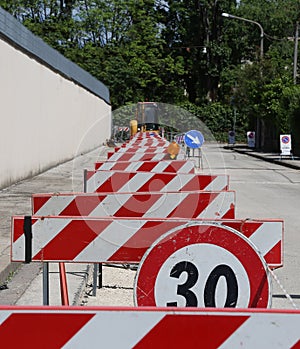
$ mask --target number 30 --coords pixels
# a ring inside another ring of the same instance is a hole
[[[204,303],[205,307],[216,307],[215,299],[215,295],[218,281],[221,276],[225,277],[227,285],[227,295],[224,307],[236,307],[238,296],[238,285],[236,277],[232,269],[227,265],[223,264],[215,267],[209,275],[206,282],[204,290]],[[177,294],[183,296],[186,300],[186,307],[198,307],[198,299],[196,294],[191,289],[197,282],[199,275],[198,269],[193,263],[186,261],[181,261],[173,267],[170,273],[170,277],[179,278],[182,273],[186,272],[188,275],[186,282],[177,286]],[[177,302],[168,302],[166,306],[177,306]]]

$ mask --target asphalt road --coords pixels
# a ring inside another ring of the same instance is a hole
[[[216,144],[203,145],[203,169],[199,169],[199,173],[224,174],[230,175],[230,189],[236,191],[236,216],[241,219],[250,218],[280,218],[284,220],[285,227],[284,238],[284,267],[274,271],[273,288],[273,303],[272,308],[282,308],[287,309],[300,308],[300,258],[298,254],[300,247],[300,239],[298,229],[300,221],[299,207],[300,187],[300,179],[299,170],[289,168],[229,150],[224,149]],[[91,278],[88,279],[88,286],[85,290],[86,294],[79,301],[84,305],[133,305],[133,283],[135,271],[117,268],[105,267],[103,278],[103,289],[97,289],[97,295],[92,297]],[[34,305],[41,304],[41,273],[38,273],[38,277],[32,280],[29,286],[18,299],[16,304],[23,305]],[[16,275],[8,284],[9,290],[13,292],[16,285]],[[85,271],[79,269],[73,273],[77,276]],[[71,292],[79,292],[76,287]]]
[[[299,234],[300,218],[299,204],[300,192],[300,175],[299,170],[286,167],[233,151],[224,149],[214,144],[203,146],[203,168],[199,173],[224,174],[230,175],[230,189],[236,190],[236,218],[271,219],[284,219],[284,266],[274,271],[272,277],[273,291],[272,308],[289,309],[300,308],[300,257],[298,252],[300,248],[300,238]],[[131,270],[121,270],[117,268],[107,267],[103,272],[103,288],[97,290],[96,297],[92,296],[92,289],[90,285],[86,288],[86,294],[83,300],[84,304],[89,306],[102,305],[117,305],[122,306],[134,305],[133,298],[133,288],[135,272]]]
[[[230,177],[230,188],[236,191],[236,218],[279,218],[284,220],[284,266],[273,273],[278,278],[278,282],[273,279],[273,308],[292,308],[296,306],[300,309],[300,258],[299,254],[300,248],[300,238],[299,234],[300,220],[300,208],[299,204],[300,192],[300,174],[299,170],[281,166],[277,164],[264,161],[260,159],[228,150],[220,149],[220,155],[225,165],[225,171]],[[222,169],[216,163],[211,161],[211,168],[212,172],[217,172]],[[281,285],[290,296],[295,305],[288,301]]]

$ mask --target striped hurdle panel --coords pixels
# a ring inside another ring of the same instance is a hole
[[[171,161],[149,161],[137,162],[123,161],[109,162],[111,161],[105,162],[95,162],[95,170],[117,171],[136,172],[141,172],[139,171],[147,172],[151,172],[160,173],[164,172],[175,173],[195,173],[195,166],[192,161],[178,160]]]
[[[163,192],[197,191],[199,190],[212,191],[220,191],[229,189],[229,176],[225,175],[212,175],[190,174],[163,173],[143,172],[104,171],[87,171],[85,176],[86,180],[85,187],[85,192],[91,193],[94,192],[154,192],[158,191]]]
[[[115,147],[115,152],[122,153],[130,152],[133,153],[167,153],[167,147],[163,147],[159,146],[159,147],[152,146],[148,147],[137,146],[135,147],[116,148]]]
[[[147,139],[159,139],[157,140],[163,139],[158,133],[151,131],[148,131],[144,132],[138,132],[131,138],[134,140],[142,140],[146,138]]]
[[[167,153],[140,153],[130,152],[120,153],[108,152],[107,156],[108,156],[107,162],[108,161],[153,161],[170,160],[169,154]],[[184,160],[185,158],[185,154],[181,153],[179,154],[178,154],[176,159],[179,160]]]
[[[153,145],[148,145],[144,146],[137,144],[133,145],[131,145],[114,147],[114,152],[127,152],[125,151],[134,152],[140,150],[140,152],[149,152],[165,152],[166,148],[167,150],[168,145],[161,145],[157,146]]]
[[[32,207],[34,215],[43,216],[82,216],[103,217],[107,216],[122,217],[127,217],[168,218],[172,217],[187,218],[207,218],[211,219],[224,218],[235,218],[235,191],[220,191],[212,192],[200,191],[196,192],[162,193],[163,192],[150,193],[82,193],[76,194],[72,193],[60,194],[34,194],[32,197]]]
[[[119,153],[132,152],[153,153],[166,153],[167,151],[167,147],[161,146],[155,147],[157,146],[143,146],[135,145],[137,146],[125,147],[114,147],[114,153]]]
[[[192,222],[211,222],[207,220],[161,219],[131,219],[121,218],[117,219],[111,218],[71,217],[13,217],[12,224],[12,261],[25,261],[25,257],[28,256],[28,243],[26,234],[24,230],[25,225],[30,226],[30,232],[32,236],[30,255],[30,261],[47,261],[82,262],[90,263],[97,262],[130,263],[139,263],[147,250],[157,239],[169,231]],[[275,268],[282,266],[283,220],[215,220],[213,224],[218,224],[232,228],[246,236],[258,249],[270,267]]]
[[[169,144],[170,143],[166,140],[161,138],[162,139],[155,139],[157,138],[151,139],[148,138],[148,139],[128,141],[130,142],[126,143],[120,147],[140,146],[168,146]]]
[[[164,147],[169,145],[170,143],[166,139],[162,138],[158,139],[159,138],[155,138],[151,139],[150,138],[146,139],[134,140],[134,139],[122,144],[121,147],[129,147],[134,146],[132,147],[141,146],[162,146]]]
[[[165,348],[179,349],[186,348],[214,348],[225,349],[232,348],[297,349],[300,344],[300,310],[259,309],[220,309],[141,307],[59,307],[15,307],[1,306],[0,311],[0,327],[1,343],[4,348],[38,349],[42,347],[48,349],[98,348],[123,349],[142,349]]]

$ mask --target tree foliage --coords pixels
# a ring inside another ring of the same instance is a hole
[[[53,47],[106,84],[111,91],[111,102],[114,109],[139,101],[152,100],[159,102],[181,105],[189,110],[194,108],[197,115],[218,135],[219,139],[224,139],[228,129],[233,128],[233,113],[235,113],[237,131],[244,134],[246,129],[254,127],[257,117],[273,126],[277,133],[297,129],[299,114],[299,96],[298,85],[292,85],[295,25],[300,16],[300,2],[293,0],[134,0],[18,0],[12,1],[0,0],[0,5]],[[260,23],[264,30],[263,41],[264,45],[263,60],[260,56],[260,29],[256,24],[237,19],[223,18],[223,12]]]

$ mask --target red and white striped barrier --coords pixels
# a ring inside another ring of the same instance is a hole
[[[170,157],[168,153],[137,153],[133,152],[117,153],[112,153],[108,152],[108,157],[107,161],[132,161],[130,162],[137,161],[153,161],[170,160]],[[181,153],[182,154],[178,154],[176,159],[179,160],[183,160],[185,159],[185,155]]]
[[[153,145],[145,146],[134,145],[132,146],[128,145],[128,146],[115,147],[114,150],[114,152],[142,152],[161,153],[166,152],[167,148],[167,145],[161,145],[157,146]]]
[[[137,146],[135,147],[115,148],[115,152],[122,153],[130,152],[139,153],[148,153],[146,152],[153,153],[167,153],[167,147],[157,146],[158,147],[154,146],[145,147]]]
[[[168,146],[169,144],[169,142],[163,139],[153,138],[154,139],[146,138],[148,139],[144,139],[136,140],[134,139],[128,142],[129,143],[125,143],[120,147],[126,147],[135,146],[133,147],[139,146],[143,147],[152,146]]]
[[[145,172],[134,172],[112,171],[87,171],[85,177],[85,192],[89,193],[96,192],[154,192],[158,191],[163,192],[197,191],[199,190],[212,191],[220,191],[229,189],[229,177],[226,175],[212,175],[190,174],[163,173]]]
[[[207,218],[211,219],[226,218],[230,219],[235,218],[235,192],[231,191],[211,192],[200,191],[196,192],[163,193],[161,192],[151,193],[83,193],[75,194],[71,193],[59,194],[33,194],[32,199],[33,215],[44,216],[82,216],[103,217],[107,216],[122,217],[170,218],[172,217],[187,218]]]
[[[158,147],[166,147],[171,143],[165,139],[160,139],[154,138],[156,139],[146,139],[135,141],[133,138],[132,140],[122,144],[121,147],[121,148],[134,147]]]
[[[300,344],[300,310],[242,309],[230,310],[220,309],[178,308],[130,307],[65,307],[61,308],[49,307],[9,307],[1,306],[0,311],[0,335],[2,347],[14,348],[35,349],[42,347],[46,349],[102,347],[107,348],[119,349],[186,348],[217,348],[228,349],[241,347],[246,348],[282,349],[299,348]]]
[[[195,166],[192,161],[174,160],[172,161],[154,161],[132,162],[127,161],[107,162],[95,162],[95,170],[104,170],[132,172],[151,172],[160,173],[164,172],[175,173],[193,173],[196,171],[194,170]]]
[[[145,132],[137,132],[132,138],[132,139],[137,141],[142,140],[146,138],[147,139],[154,139],[163,140],[163,139],[158,133],[151,131],[147,131]]]
[[[50,261],[83,262],[91,263],[96,262],[133,263],[139,263],[147,250],[156,240],[171,230],[193,222],[201,223],[211,222],[206,220],[168,219],[133,219],[119,218],[61,217],[29,217],[17,216],[12,218],[12,261],[25,261],[26,256],[33,261]],[[283,220],[216,220],[214,223],[231,228],[247,237],[251,242],[261,253],[269,267],[277,268],[283,265],[282,251],[283,231]],[[28,247],[28,236],[33,236]],[[24,229],[27,225],[28,231]]]
[[[121,132],[119,131],[129,132],[130,128],[128,127],[118,127],[117,131],[118,131]]]

